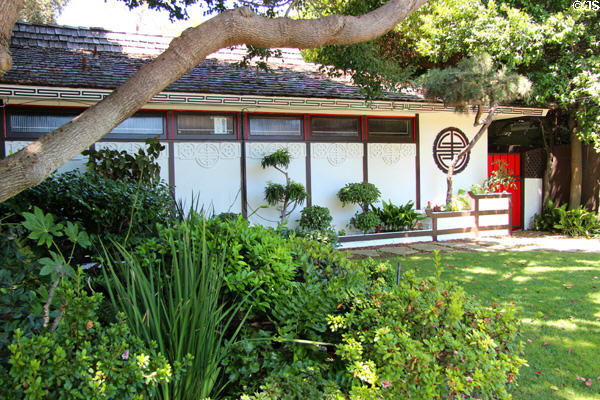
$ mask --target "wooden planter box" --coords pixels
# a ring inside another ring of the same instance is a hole
[[[468,193],[473,200],[474,206],[473,210],[432,212],[431,210],[426,210],[426,214],[430,223],[431,229],[412,231],[348,235],[340,237],[341,248],[352,248],[407,243],[423,241],[436,241],[477,238],[483,236],[510,236],[512,232],[511,222],[512,218],[512,195],[508,193],[478,194]]]

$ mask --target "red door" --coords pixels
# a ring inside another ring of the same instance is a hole
[[[513,209],[512,216],[512,224],[513,228],[520,228],[523,226],[522,221],[522,194],[521,163],[520,154],[488,154],[488,176],[490,176],[492,172],[498,170],[503,164],[508,170],[509,175],[515,178],[514,185],[508,188],[501,187],[498,191],[506,191],[512,193],[512,205]]]

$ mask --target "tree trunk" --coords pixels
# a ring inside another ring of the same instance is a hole
[[[20,10],[23,8],[25,0],[3,0],[0,4],[0,77],[12,67],[12,58],[9,47],[10,47],[10,39],[13,27],[18,17]]]
[[[102,101],[92,106],[70,122],[41,138],[20,151],[0,161],[0,203],[27,188],[38,184],[52,172],[101,138],[147,103],[154,96],[197,65],[208,55],[222,48],[242,44],[260,47],[281,47],[312,48],[332,44],[349,44],[374,39],[394,28],[396,24],[428,0],[392,0],[379,8],[361,16],[330,16],[313,20],[293,20],[286,18],[271,19],[257,15],[248,8],[244,7],[226,11],[196,27],[187,29],[177,38],[172,41],[167,50],[151,62],[142,66],[133,76]]]
[[[490,109],[488,115],[484,121],[475,121],[482,125],[480,129],[477,133],[469,143],[453,160],[451,164],[448,169],[446,180],[447,180],[447,189],[446,204],[449,205],[452,203],[453,185],[453,176],[454,170],[460,159],[464,157],[474,146],[479,140],[487,130],[493,119],[494,114],[497,106],[493,105]],[[479,116],[479,110],[478,113]]]
[[[551,187],[550,182],[552,172],[554,156],[553,157],[554,137],[558,125],[557,116],[558,111],[555,110],[555,119],[553,127],[550,131],[550,133],[546,130],[542,118],[539,119],[540,128],[542,136],[544,148],[546,155],[546,164],[543,177],[543,186],[542,207],[544,207],[550,198]]]
[[[571,173],[570,192],[568,209],[573,209],[577,208],[581,205],[582,183],[582,144],[577,135],[577,123],[572,113],[569,118],[570,145],[571,151]]]

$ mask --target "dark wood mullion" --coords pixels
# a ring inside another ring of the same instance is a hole
[[[304,128],[306,152],[305,167],[305,174],[306,190],[308,195],[306,203],[307,207],[312,207],[312,201],[311,168],[311,152],[309,136],[309,130],[308,123],[309,119],[308,114],[305,114],[304,119]]]
[[[247,180],[246,157],[246,142],[247,144],[245,128],[246,130],[246,112],[240,112],[240,118],[242,122],[238,128],[240,131],[240,144],[241,148],[240,167],[240,185],[241,210],[243,217],[247,218],[248,214],[247,209]]]
[[[369,182],[368,167],[368,144],[367,142],[368,138],[368,134],[366,125],[367,121],[367,116],[361,116],[361,136],[363,143],[363,182]]]
[[[7,134],[6,115],[6,105],[3,100],[0,99],[0,107],[2,108],[2,112],[0,115],[0,124],[2,130],[2,134],[0,136],[0,158],[4,158],[6,157],[6,153],[5,146]]]
[[[420,162],[420,133],[419,118],[419,114],[416,114],[414,121],[416,153],[415,163],[416,185],[416,209],[421,209],[421,185]]]

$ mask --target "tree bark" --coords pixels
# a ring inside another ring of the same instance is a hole
[[[10,47],[10,39],[13,27],[18,18],[19,13],[23,7],[25,0],[3,0],[0,4],[0,77],[4,75],[12,66],[12,58],[9,47]]]
[[[469,143],[453,160],[448,169],[446,180],[447,180],[447,189],[446,204],[449,205],[452,203],[453,185],[453,178],[454,170],[459,161],[469,152],[480,139],[487,130],[493,120],[493,116],[497,107],[496,104],[490,108],[488,115],[484,121],[478,121],[482,125],[480,129],[477,133]],[[479,109],[478,114],[479,116]]]
[[[187,29],[177,38],[172,41],[168,49],[151,62],[142,66],[133,76],[102,101],[92,106],[70,122],[41,138],[20,151],[0,161],[0,203],[27,188],[38,184],[56,169],[104,136],[125,119],[132,115],[166,87],[197,65],[208,55],[224,47],[243,44],[259,47],[283,47],[312,48],[332,44],[347,44],[370,40],[382,35],[395,27],[398,23],[428,0],[392,0],[379,8],[361,16],[330,16],[313,20],[293,20],[286,18],[271,19],[257,15],[246,7],[226,11],[196,27]]]
[[[568,208],[573,209],[577,208],[581,205],[582,185],[582,144],[577,135],[577,123],[572,113],[569,118],[570,145],[571,153],[571,174],[570,191]]]
[[[543,119],[539,118],[540,129],[543,141],[543,144],[546,155],[546,166],[544,170],[543,179],[543,185],[542,207],[544,207],[550,198],[550,194],[551,190],[550,181],[552,173],[553,161],[554,157],[553,154],[554,136],[557,125],[556,114],[559,111],[555,110],[555,124],[553,125],[553,129],[551,129],[551,133],[548,133],[544,126]]]

